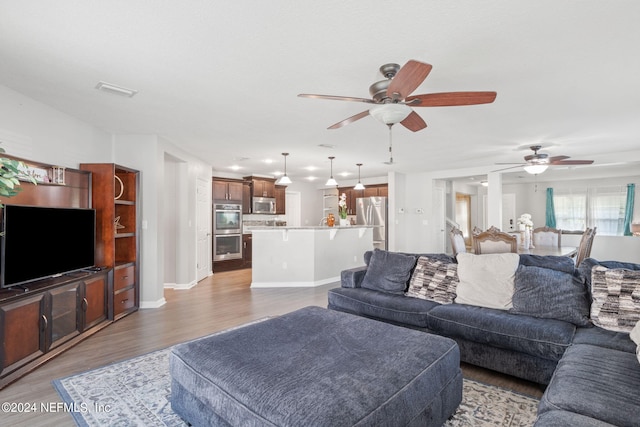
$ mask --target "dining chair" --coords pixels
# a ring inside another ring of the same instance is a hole
[[[594,238],[596,234],[597,227],[592,228],[587,228],[583,234],[580,242],[575,260],[576,267],[578,267],[582,261],[590,256]]]
[[[534,229],[532,233],[532,241],[534,246],[554,246],[561,247],[561,230],[545,226],[546,227],[539,227]]]
[[[461,230],[457,227],[453,227],[450,232],[450,238],[454,257],[459,253],[466,253],[466,247],[463,234]]]
[[[504,253],[517,253],[517,242],[516,237],[506,232],[501,232],[497,227],[491,227],[486,231],[474,236],[473,241],[474,250],[475,254]]]

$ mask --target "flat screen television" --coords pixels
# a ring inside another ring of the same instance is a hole
[[[94,209],[41,207],[5,204],[2,210],[1,221],[3,234],[0,238],[0,287],[5,288],[25,284],[36,280],[76,271],[94,266],[96,217]]]

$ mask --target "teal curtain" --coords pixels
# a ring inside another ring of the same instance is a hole
[[[632,236],[631,227],[631,223],[633,219],[634,207],[635,184],[627,184],[627,193],[625,210],[624,221],[624,227],[623,236]]]
[[[553,188],[546,188],[546,207],[545,226],[552,228],[556,228],[556,218],[553,197]]]

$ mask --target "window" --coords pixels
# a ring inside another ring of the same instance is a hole
[[[626,199],[626,186],[613,186],[611,187],[597,187],[554,191],[554,204],[556,216],[556,227],[565,230],[583,230],[589,227],[596,227],[599,235],[623,235],[624,215]]]

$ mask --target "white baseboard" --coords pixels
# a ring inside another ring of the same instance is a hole
[[[156,301],[141,301],[140,304],[140,308],[143,309],[149,309],[158,308],[166,304],[166,301],[164,297]]]
[[[197,283],[196,281],[194,281],[184,284],[170,283],[166,283],[164,284],[164,288],[179,290],[185,290],[190,289],[198,284]]]
[[[317,281],[299,282],[251,282],[251,288],[266,288],[289,287],[315,287],[327,284],[336,282],[340,282],[340,276],[329,278]]]

